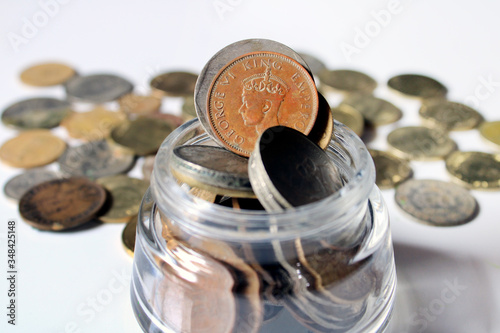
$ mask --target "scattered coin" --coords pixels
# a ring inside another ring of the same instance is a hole
[[[196,74],[188,72],[167,72],[169,73],[164,73],[157,76],[151,80],[150,85],[152,89],[158,91],[167,96],[181,97],[190,96],[194,95],[194,90],[198,76]]]
[[[182,116],[185,122],[186,121],[187,121],[197,117],[197,116],[194,99],[193,97],[186,97],[182,106]]]
[[[425,121],[434,126],[437,126],[449,131],[458,130],[467,130],[475,128],[482,122],[483,118],[477,111],[463,104],[444,100],[435,103],[427,104],[423,104],[419,111],[421,118]]]
[[[494,121],[490,122],[483,122],[479,129],[481,136],[490,142],[494,143],[497,147],[498,148],[500,148],[500,121]]]
[[[403,94],[413,97],[418,97],[423,99],[432,98],[444,98],[447,93],[447,88],[443,84],[432,78],[426,76],[415,74],[403,74],[391,78],[388,82],[389,87]]]
[[[4,187],[4,193],[6,197],[14,200],[19,201],[23,194],[36,185],[51,180],[56,179],[61,177],[58,173],[53,171],[40,168],[28,170],[20,174],[13,177],[7,181]]]
[[[303,59],[305,63],[307,63],[309,67],[312,74],[315,75],[319,75],[320,72],[326,69],[326,65],[320,60],[314,56],[305,53],[299,52],[299,56]]]
[[[366,74],[352,70],[324,70],[318,74],[321,84],[321,88],[326,87],[338,91],[349,93],[358,92],[366,94],[371,94],[377,85],[376,81]]]
[[[20,78],[22,82],[28,85],[40,87],[50,86],[62,84],[64,83],[77,74],[74,69],[64,64],[58,63],[44,63],[32,66],[22,71],[20,75]]]
[[[122,235],[122,242],[125,249],[128,254],[132,257],[134,256],[135,243],[136,237],[136,231],[137,227],[138,217],[137,215],[133,215],[129,220],[123,230]]]
[[[456,143],[448,137],[447,133],[437,128],[417,127],[402,127],[392,131],[387,138],[388,143],[392,148],[395,154],[403,158],[414,160],[425,160],[442,159],[456,149]]]
[[[500,154],[491,154],[480,152],[467,152],[455,151],[446,158],[446,169],[452,176],[462,184],[463,184],[474,189],[500,189]]]
[[[398,107],[387,101],[371,95],[361,94],[349,94],[342,102],[338,108],[348,105],[360,112],[364,118],[370,125],[377,126],[385,125],[393,123],[399,120],[402,116],[402,112]]]
[[[180,126],[184,123],[184,120],[180,117],[173,114],[161,113],[153,113],[155,114],[150,114],[144,117],[147,117],[153,119],[157,119],[170,124],[172,127],[174,129]]]
[[[53,98],[40,97],[22,100],[11,105],[4,110],[1,117],[2,121],[5,125],[13,126],[21,129],[50,128],[58,126],[62,120],[72,112],[71,106],[69,102]]]
[[[19,211],[23,219],[29,224],[37,229],[46,230],[59,231],[79,226],[91,220],[103,205],[106,195],[104,189],[100,186],[84,178],[67,178],[65,179],[56,179],[39,184],[32,188],[21,197],[19,205]]]
[[[332,108],[333,118],[337,121],[345,125],[351,129],[354,133],[360,137],[363,135],[364,127],[364,119],[360,112],[354,108],[350,106],[345,104],[335,108]]]
[[[128,114],[149,114],[158,112],[160,108],[162,103],[161,99],[154,96],[147,96],[130,93],[121,97],[118,101],[120,106],[120,110]]]
[[[155,156],[153,155],[149,155],[151,156],[145,156],[143,162],[142,169],[141,167],[143,178],[145,181],[150,182],[154,165],[155,160]]]
[[[452,183],[435,180],[417,180],[413,179],[405,182],[396,187],[395,198],[397,205],[410,215],[427,224],[434,226],[455,226],[464,224],[471,221],[477,213],[478,209],[477,203],[473,196],[465,189]]]
[[[111,130],[126,119],[124,115],[118,112],[108,110],[102,107],[97,107],[92,110],[87,112],[76,112],[67,117],[62,121],[61,126],[65,127],[68,133],[71,137],[88,141],[100,140],[109,137]]]
[[[370,149],[369,151],[374,161],[376,172],[376,183],[379,188],[384,189],[392,188],[396,185],[408,179],[413,173],[409,163],[407,161],[387,152]]]
[[[63,153],[66,148],[65,142],[61,139],[53,135],[49,130],[41,129],[23,131],[17,136],[5,142],[0,148],[0,160],[9,166],[20,168],[31,168],[45,165],[54,161]]]
[[[75,77],[67,82],[65,86],[66,93],[69,99],[76,101],[95,103],[102,103],[112,101],[117,99],[120,97],[129,93],[133,90],[133,85],[128,81],[118,76],[110,74],[93,74],[95,75],[79,76]]]

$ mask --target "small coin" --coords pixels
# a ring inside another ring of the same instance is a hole
[[[93,179],[123,173],[131,169],[135,160],[134,155],[128,151],[111,147],[104,139],[99,141],[92,141],[78,146],[70,147],[59,157],[58,162],[61,172],[67,175],[74,176],[80,176]]]
[[[65,127],[68,133],[71,137],[88,141],[100,140],[109,137],[111,130],[126,119],[124,115],[118,112],[108,110],[102,107],[97,107],[92,110],[87,112],[76,112],[67,117],[62,121],[61,126]]]
[[[153,169],[155,160],[155,156],[153,155],[149,156],[145,156],[141,170],[142,170],[143,179],[148,182],[150,182]]]
[[[144,117],[147,117],[153,119],[157,119],[170,124],[172,127],[174,129],[180,126],[184,123],[184,120],[180,117],[173,114],[161,113],[155,113],[153,114],[149,114]]]
[[[150,83],[151,88],[162,93],[167,96],[180,97],[191,96],[193,95],[198,75],[188,72],[167,72],[159,75],[153,78]]]
[[[190,120],[197,117],[197,116],[194,99],[193,97],[186,97],[182,106],[182,118],[186,121]]]
[[[66,92],[69,99],[76,101],[95,103],[102,103],[115,100],[124,95],[130,93],[133,89],[132,83],[118,76],[110,74],[93,74],[95,75],[79,76],[75,77],[67,82],[65,86]]]
[[[312,74],[315,75],[319,75],[320,72],[326,69],[326,65],[320,60],[316,57],[312,55],[300,52],[299,51],[299,56],[306,62],[309,67]]]
[[[498,148],[500,148],[500,121],[494,121],[490,122],[483,122],[479,129],[481,136],[490,142],[494,143],[497,147]]]
[[[333,134],[334,124],[333,116],[329,105],[325,98],[319,92],[318,94],[319,104],[317,117],[315,123],[308,136],[310,140],[318,144],[322,149],[326,149],[330,143]]]
[[[54,161],[63,153],[66,148],[66,143],[61,139],[53,135],[49,130],[41,129],[23,131],[17,136],[5,142],[0,148],[0,158],[4,163],[13,167],[22,168],[31,168],[45,165]]]
[[[346,105],[349,105],[361,113],[364,118],[370,125],[377,126],[385,125],[393,123],[399,120],[402,116],[402,112],[398,107],[387,101],[371,95],[363,94],[349,94],[342,102],[339,107]]]
[[[402,127],[392,131],[387,138],[388,142],[395,154],[403,158],[414,160],[425,160],[442,159],[456,149],[456,145],[454,141],[450,139],[447,133],[437,128],[417,127]]]
[[[161,99],[154,96],[147,96],[130,93],[121,97],[118,101],[120,106],[120,110],[128,114],[149,114],[158,112],[160,108],[162,103]]]
[[[462,184],[474,189],[500,189],[500,154],[491,154],[480,152],[465,152],[455,151],[446,158],[446,169],[452,176]]]
[[[361,72],[352,70],[324,70],[318,74],[322,88],[325,87],[335,90],[348,93],[358,92],[366,94],[371,94],[377,85],[376,81],[371,77]]]
[[[138,214],[139,208],[144,194],[149,187],[149,183],[139,179],[133,178],[123,175],[116,175],[97,179],[96,183],[104,187],[108,193],[108,199],[104,205],[102,213],[99,217],[100,220],[106,223],[119,223],[128,221],[131,216]]]
[[[21,81],[28,85],[41,87],[57,85],[64,83],[77,74],[74,69],[64,64],[58,63],[44,63],[42,64],[38,64],[27,68],[21,72],[20,77]]]
[[[19,211],[23,219],[29,224],[37,229],[46,230],[58,231],[76,227],[85,223],[91,220],[103,205],[106,197],[106,193],[102,187],[84,178],[68,178],[64,179],[56,179],[39,184],[29,190],[21,197],[19,205]]]
[[[432,78],[426,76],[415,74],[404,74],[390,78],[388,82],[389,87],[401,93],[412,97],[416,97],[424,99],[433,98],[444,98],[447,93],[447,88],[443,84]]]
[[[477,202],[471,194],[465,189],[452,183],[435,180],[420,180],[410,179],[396,187],[395,198],[397,205],[410,215],[427,224],[434,226],[455,226],[464,224],[471,221],[477,215],[478,207]]]
[[[475,128],[482,122],[483,118],[477,111],[463,104],[444,100],[428,104],[423,104],[419,111],[421,118],[425,121],[434,126],[440,127],[448,131],[459,130],[467,130]]]
[[[32,98],[20,101],[13,104],[8,107],[3,111],[1,119],[4,124],[22,129],[47,128],[52,128],[58,126],[62,120],[72,112],[71,106],[69,102],[53,98],[39,97],[41,98]]]
[[[28,170],[8,180],[4,187],[4,193],[6,197],[14,200],[19,201],[23,194],[36,185],[54,179],[61,178],[60,174],[56,172],[40,168]]]
[[[369,151],[374,161],[376,172],[376,183],[379,188],[384,189],[392,188],[396,185],[408,179],[413,173],[409,163],[407,161],[387,152],[370,149]]]
[[[135,243],[136,237],[136,231],[137,227],[138,217],[137,215],[133,215],[129,220],[123,230],[122,235],[122,242],[125,249],[128,254],[132,257],[134,256]]]
[[[342,123],[351,129],[354,133],[360,137],[363,135],[364,127],[364,119],[360,112],[354,108],[346,104],[335,108],[332,108],[333,118],[339,122]]]

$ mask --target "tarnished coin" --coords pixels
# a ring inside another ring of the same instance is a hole
[[[112,101],[117,99],[120,97],[129,93],[133,90],[133,85],[125,79],[115,75],[109,74],[93,74],[95,75],[79,76],[75,77],[67,82],[65,86],[66,92],[69,99],[76,101],[95,103],[102,103]]]
[[[142,170],[143,179],[148,182],[150,182],[151,177],[154,165],[155,160],[155,156],[153,155],[149,155],[151,156],[145,156],[143,162],[141,170]]]
[[[490,122],[483,122],[479,129],[481,136],[490,142],[494,143],[497,147],[498,148],[500,148],[500,121],[494,121]]]
[[[187,121],[197,117],[197,116],[194,99],[193,97],[186,97],[182,106],[182,116],[185,121]]]
[[[62,120],[72,112],[71,106],[69,102],[53,98],[41,97],[39,98],[31,98],[17,102],[11,105],[4,110],[1,117],[2,121],[5,125],[13,126],[21,129],[50,128],[58,126]]]
[[[149,183],[139,179],[133,178],[123,175],[116,175],[97,179],[96,182],[107,190],[108,194],[108,199],[106,202],[102,212],[103,214],[98,217],[101,221],[108,223],[119,223],[128,221],[131,216],[138,214],[139,208],[144,194],[149,187]]]
[[[427,224],[435,226],[455,226],[464,224],[471,221],[477,214],[478,208],[477,203],[473,196],[465,189],[455,184],[436,180],[420,180],[410,179],[396,187],[395,198],[397,205],[410,215]]]
[[[326,149],[330,143],[333,134],[334,124],[333,116],[329,105],[325,98],[319,92],[318,94],[319,104],[317,117],[315,123],[308,136],[310,140],[318,144],[322,149]]]
[[[436,128],[418,127],[402,127],[392,131],[387,138],[388,142],[395,154],[401,157],[413,160],[430,160],[443,158],[456,149],[456,145],[454,141],[450,139],[447,133],[442,130]]]
[[[161,99],[154,96],[149,96],[139,95],[131,93],[123,96],[118,100],[121,110],[127,114],[149,114],[153,113],[158,112],[161,106]]]
[[[254,148],[259,135],[269,127],[281,125],[293,128],[307,135],[314,125],[318,110],[318,94],[313,80],[307,71],[298,63],[292,59],[281,54],[269,52],[260,52],[247,54],[230,62],[218,73],[209,90],[207,101],[207,111],[211,131],[222,145],[233,152],[243,156],[249,156]]]
[[[333,118],[338,122],[342,123],[351,129],[354,133],[360,137],[363,135],[364,129],[364,119],[360,112],[354,108],[350,106],[345,104],[335,108],[332,108]]]
[[[4,187],[4,192],[5,196],[16,201],[20,200],[23,194],[36,185],[51,180],[56,179],[61,177],[59,173],[41,168],[34,169],[28,170],[14,177],[7,181]]]
[[[411,177],[413,173],[409,163],[407,161],[387,152],[370,149],[369,151],[374,161],[376,172],[376,183],[379,188],[384,189],[392,188],[397,184],[402,182]]]
[[[180,97],[191,96],[193,95],[198,75],[188,72],[170,72],[161,74],[155,77],[151,80],[150,85],[152,89],[158,91],[167,96],[176,96]]]
[[[475,110],[463,104],[444,100],[438,102],[427,104],[423,104],[419,111],[419,114],[424,121],[434,126],[440,127],[448,131],[459,130],[468,130],[477,127],[483,120],[482,116]]]
[[[21,81],[26,84],[40,87],[58,85],[64,83],[74,76],[76,73],[74,69],[64,64],[58,63],[44,63],[42,64],[38,64],[25,69],[21,72],[20,77]]]
[[[31,168],[46,165],[56,160],[63,153],[66,148],[66,143],[61,139],[53,135],[49,130],[41,129],[23,131],[17,136],[5,142],[0,148],[0,160],[8,165],[19,168]]]
[[[132,257],[134,256],[135,243],[136,237],[136,231],[137,227],[138,217],[136,214],[129,219],[122,232],[122,242],[126,252]]]
[[[412,97],[416,97],[424,99],[431,98],[442,98],[446,96],[447,92],[447,88],[443,84],[432,78],[426,76],[415,74],[404,74],[396,76],[389,79],[387,84],[391,88],[401,93]]]
[[[371,94],[378,84],[373,78],[361,72],[352,70],[324,70],[318,74],[322,89],[325,87],[338,91],[349,93],[358,92],[366,94]]]
[[[346,105],[349,105],[361,113],[364,118],[370,125],[379,126],[393,123],[399,120],[402,116],[402,112],[398,107],[387,101],[371,95],[363,94],[350,94],[342,101],[339,107],[341,108]]]
[[[218,147],[195,145],[179,146],[173,150],[171,166],[172,172],[177,179],[191,186],[214,192],[218,194],[240,197],[254,197],[248,174],[248,159],[235,154],[225,149]]]
[[[113,148],[104,140],[93,141],[77,146],[67,148],[58,160],[59,167],[62,173],[72,176],[82,176],[92,179],[119,174],[130,170],[133,165],[135,158],[133,154],[126,150]]]
[[[312,74],[315,75],[319,75],[320,72],[326,69],[326,65],[320,60],[316,57],[312,55],[300,52],[299,51],[299,56],[306,62],[309,67]]]
[[[98,140],[109,137],[109,135],[112,129],[122,122],[126,120],[126,117],[121,113],[108,110],[102,107],[97,107],[92,110],[87,112],[76,112],[67,117],[62,121],[61,126],[65,127],[68,133],[71,137],[88,141]]]
[[[184,123],[184,120],[180,117],[173,114],[161,113],[153,113],[155,114],[151,114],[144,116],[153,119],[157,119],[163,122],[169,123],[172,127],[174,129],[180,126]]]
[[[452,176],[462,184],[475,189],[500,189],[500,154],[491,154],[480,152],[465,152],[455,151],[446,158],[446,169]]]
[[[21,197],[19,205],[19,211],[23,219],[29,224],[37,229],[46,230],[58,231],[76,227],[90,221],[100,209],[105,201],[106,193],[102,187],[85,178],[67,178],[65,179],[57,179],[42,183],[32,188]]]

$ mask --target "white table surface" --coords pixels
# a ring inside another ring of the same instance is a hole
[[[396,126],[419,124],[418,114],[419,102],[394,95],[384,85],[391,76],[406,72],[418,72],[435,77],[449,87],[449,99],[474,104],[487,120],[500,120],[500,19],[500,3],[491,1],[287,1],[213,0],[181,1],[153,0],[131,1],[63,0],[29,1],[0,2],[0,109],[20,99],[35,96],[65,96],[62,87],[34,88],[23,85],[17,76],[24,67],[37,62],[56,60],[71,64],[82,74],[104,72],[118,73],[135,83],[137,92],[147,92],[149,79],[158,72],[178,69],[199,72],[210,57],[227,44],[246,38],[266,38],[275,40],[322,59],[329,68],[354,68],[370,74],[380,83],[374,94],[388,99],[404,110],[404,117],[396,124],[379,128],[377,136],[368,146],[381,149],[387,148],[385,136]],[[60,233],[40,232],[22,222],[15,204],[2,197],[0,201],[0,272],[6,272],[6,222],[12,218],[17,219],[18,245],[17,326],[6,324],[7,288],[6,273],[0,273],[0,332],[70,332],[73,325],[77,332],[140,332],[129,302],[129,287],[132,259],[123,251],[120,238],[123,224],[106,224],[78,232]],[[385,190],[383,194],[389,208],[400,283],[398,293],[402,299],[398,314],[399,332],[500,332],[500,192],[471,191],[481,206],[479,216],[469,224],[453,228],[435,228],[416,223],[398,210],[393,200],[394,190]],[[495,151],[481,140],[478,131],[451,133],[461,150]],[[449,179],[441,161],[412,163],[416,178]],[[21,171],[0,164],[0,185]],[[180,99],[164,99],[164,112],[180,113]],[[17,134],[15,130],[0,126],[0,143]],[[376,13],[390,10],[390,17],[382,15],[383,25],[376,22]],[[130,174],[140,177],[141,160]],[[92,307],[93,301],[107,295],[112,297]],[[367,29],[370,35],[364,40],[359,32]],[[328,96],[333,105],[340,100],[338,96]],[[64,138],[65,132],[60,128],[53,131]],[[39,25],[30,31],[27,26],[34,23]]]

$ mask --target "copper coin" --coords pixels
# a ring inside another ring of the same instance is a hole
[[[37,229],[46,230],[58,231],[75,227],[84,224],[92,219],[104,203],[106,196],[105,190],[100,186],[84,178],[75,178],[57,179],[42,183],[32,188],[21,197],[19,205],[19,211],[23,219],[29,224]]]
[[[240,155],[249,157],[260,134],[264,132],[267,128],[280,125],[293,128],[307,135],[314,125],[317,116],[319,102],[315,83],[307,70],[294,60],[281,54],[272,52],[258,52],[246,54],[231,61],[216,75],[208,92],[207,105],[207,111],[211,131],[226,148]]]
[[[318,112],[316,120],[314,125],[308,136],[310,140],[318,144],[322,149],[326,149],[329,145],[332,138],[334,126],[334,120],[331,109],[328,103],[324,97],[318,92],[319,103]]]

